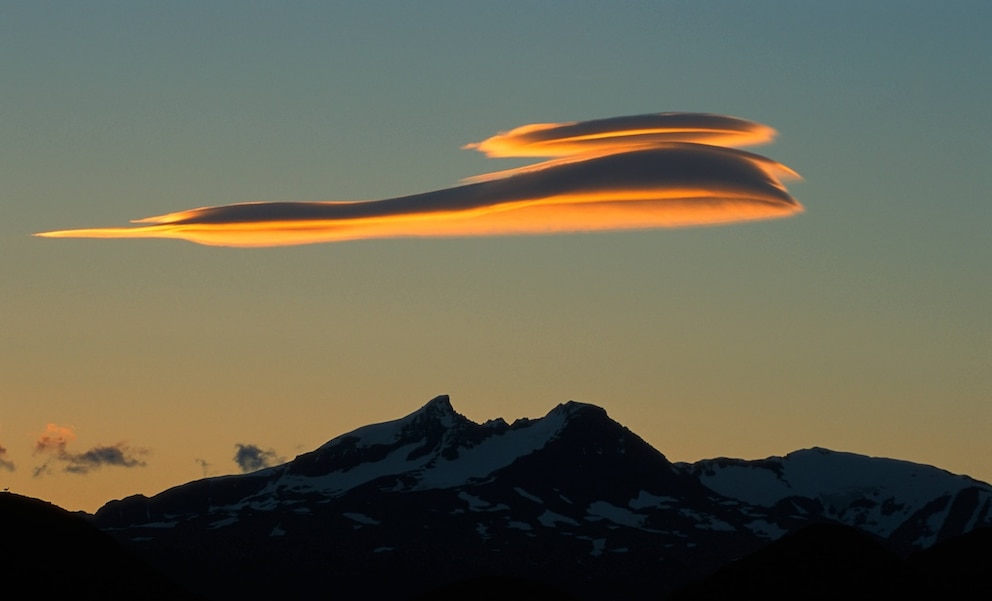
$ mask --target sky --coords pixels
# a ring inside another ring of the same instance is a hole
[[[128,494],[151,494],[205,476],[231,474],[290,459],[358,426],[405,416],[439,394],[450,394],[454,408],[471,419],[539,417],[568,399],[596,404],[676,462],[715,457],[761,458],[811,446],[917,461],[992,482],[992,250],[987,172],[992,152],[992,43],[986,34],[992,8],[987,2],[508,2],[169,2],[0,2],[0,411],[0,487],[86,512]],[[575,122],[668,112],[725,114],[776,129],[775,142],[747,148],[801,174],[785,184],[804,211],[785,218],[683,228],[406,238],[390,236],[263,248],[206,246],[175,239],[47,239],[36,232],[127,226],[131,220],[207,207],[250,202],[377,201],[454,188],[471,176],[534,164],[535,158],[493,158],[466,146],[526,124]]]

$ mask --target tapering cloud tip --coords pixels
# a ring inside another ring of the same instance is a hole
[[[40,237],[135,238],[173,238],[220,246],[274,246],[388,237],[433,237],[541,234],[697,226],[791,216],[803,210],[780,180],[799,176],[783,164],[733,147],[767,143],[776,135],[771,127],[737,118],[711,114],[661,113],[578,122],[525,125],[468,146],[491,156],[557,157],[537,164],[476,177],[463,186],[377,201],[343,202],[255,202],[187,210],[133,221],[138,227],[64,230],[39,233]]]

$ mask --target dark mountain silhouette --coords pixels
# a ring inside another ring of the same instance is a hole
[[[578,601],[577,597],[570,595],[555,587],[539,582],[517,578],[492,576],[494,577],[479,577],[447,584],[417,596],[411,601],[464,601],[470,599],[474,601],[501,601],[539,599],[543,601]]]
[[[157,571],[125,549],[111,537],[99,530],[81,515],[73,514],[44,501],[5,492],[0,494],[0,527],[4,533],[0,551],[0,570],[4,575],[6,591],[25,597],[31,596],[44,597],[52,594],[65,595],[87,599],[137,599],[164,600],[197,599],[190,591],[181,588],[169,577]]]
[[[971,531],[961,536],[944,541],[911,556],[907,562],[907,567],[914,577],[914,581],[920,589],[938,594],[947,599],[992,599],[992,528],[986,527]]]
[[[876,539],[854,528],[833,523],[820,523],[786,536],[749,556],[725,566],[709,577],[685,587],[669,597],[670,601],[691,601],[735,598],[800,599],[818,600],[873,597],[880,598],[969,599],[992,598],[992,529],[984,528],[941,543],[932,548],[916,553],[904,560]]]
[[[810,526],[772,543],[753,554],[726,566],[707,579],[687,587],[669,598],[673,601],[685,601],[705,599],[749,598],[778,599],[805,599],[809,600],[866,597],[888,598],[896,584],[901,594],[905,592],[905,570],[901,559],[870,536],[854,528],[831,523],[824,523]]]
[[[875,566],[891,553],[898,565],[904,556],[992,523],[992,486],[928,466],[814,448],[758,461],[724,459],[676,465],[597,406],[571,402],[556,407],[543,418],[474,423],[454,411],[447,397],[439,397],[403,419],[358,428],[286,463],[249,474],[197,480],[151,497],[137,496],[109,503],[97,512],[94,523],[134,552],[190,588],[216,600],[270,596],[301,598],[404,599],[472,588],[496,590],[496,586],[545,586],[580,599],[657,599],[780,540],[798,546],[809,533],[781,539],[812,524],[827,523],[857,528],[854,536],[879,541],[884,552],[876,557],[869,546],[862,547],[864,566]],[[861,555],[847,555],[852,564],[836,568],[855,579]],[[847,548],[852,542],[839,533],[827,547]]]

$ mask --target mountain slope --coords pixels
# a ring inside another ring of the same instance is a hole
[[[784,599],[907,598],[921,599],[992,599],[992,529],[982,528],[943,542],[903,560],[880,544],[878,539],[857,529],[833,523],[820,523],[788,535],[747,557],[725,566],[709,577],[686,586],[669,597],[673,601],[738,598]]]
[[[67,592],[84,598],[115,599],[151,599],[166,600],[195,598],[192,594],[124,549],[120,544],[96,528],[80,515],[70,513],[46,502],[4,491],[0,495],[0,529],[5,534],[0,549],[0,573],[4,574],[6,587],[22,596],[32,594],[44,596],[53,591]]]

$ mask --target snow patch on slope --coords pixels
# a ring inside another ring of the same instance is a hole
[[[543,500],[536,496],[519,487],[514,487],[514,491],[521,496],[531,501],[539,504],[543,504]]]
[[[695,463],[702,483],[719,494],[753,505],[769,508],[790,497],[804,497],[819,501],[826,516],[887,537],[912,516],[930,502],[945,496],[952,498],[964,489],[982,485],[968,477],[955,475],[934,467],[902,461],[813,448],[755,462],[720,460],[709,460]],[[949,502],[947,508],[928,517],[927,526],[935,536],[949,508]]]
[[[670,496],[662,496],[654,495],[643,490],[640,490],[637,497],[630,500],[628,504],[634,510],[649,508],[666,508],[679,500]]]
[[[336,496],[354,488],[382,477],[407,473],[422,469],[430,460],[432,456],[426,455],[412,460],[406,459],[409,454],[423,444],[418,441],[398,448],[379,461],[362,463],[348,470],[337,471],[321,476],[314,477],[292,474],[286,474],[261,491],[261,495],[270,495],[280,489],[286,489],[301,493],[316,491],[329,496]]]
[[[567,415],[556,415],[553,410],[548,416],[483,440],[480,444],[470,448],[459,448],[458,458],[452,460],[441,458],[420,474],[416,490],[440,489],[455,487],[476,480],[482,479],[496,471],[511,464],[518,459],[539,450],[558,435],[567,420]]]
[[[363,514],[355,512],[345,512],[341,514],[347,518],[360,524],[365,525],[379,525],[380,521]]]
[[[562,523],[578,527],[579,523],[568,517],[549,510],[546,510],[537,518],[539,523],[546,527],[556,527],[556,523]]]
[[[942,494],[952,494],[977,483],[966,476],[957,476],[938,468],[891,459],[874,458],[856,454],[815,448],[793,452],[785,457],[774,457],[765,461],[781,465],[781,478],[769,468],[742,462],[719,466],[707,461],[700,480],[709,488],[722,495],[741,500],[751,504],[769,507],[790,495],[824,499],[831,506],[843,506],[849,498],[865,494],[882,498],[894,497],[915,504],[922,504]]]
[[[397,441],[404,430],[419,419],[424,419],[429,415],[439,420],[446,429],[453,426],[459,416],[452,408],[447,395],[442,395],[435,398],[416,411],[402,418],[365,426],[334,438],[317,449],[320,450],[335,446],[345,439],[357,439],[357,447],[362,448],[368,448],[381,445],[388,446]]]
[[[637,514],[625,508],[616,506],[604,501],[598,501],[589,505],[586,511],[591,521],[596,521],[599,519],[605,519],[614,523],[634,528],[642,528],[645,516]]]
[[[367,461],[345,470],[335,471],[319,476],[309,476],[285,471],[252,498],[277,499],[279,490],[287,490],[298,494],[315,493],[333,497],[380,478],[400,475],[414,483],[399,486],[407,490],[426,490],[452,488],[482,480],[520,458],[539,450],[556,438],[576,407],[561,405],[542,419],[526,420],[520,425],[490,436],[473,447],[457,447],[457,457],[448,460],[439,453],[449,444],[457,416],[446,402],[436,399],[419,411],[399,420],[364,427],[336,438],[321,447],[326,450],[348,439],[358,439],[357,446],[361,448],[395,444],[404,430],[420,415],[433,410],[433,418],[444,420],[446,431],[440,444],[431,452],[409,459],[412,453],[422,448],[423,440],[417,440],[397,448],[378,461]]]

